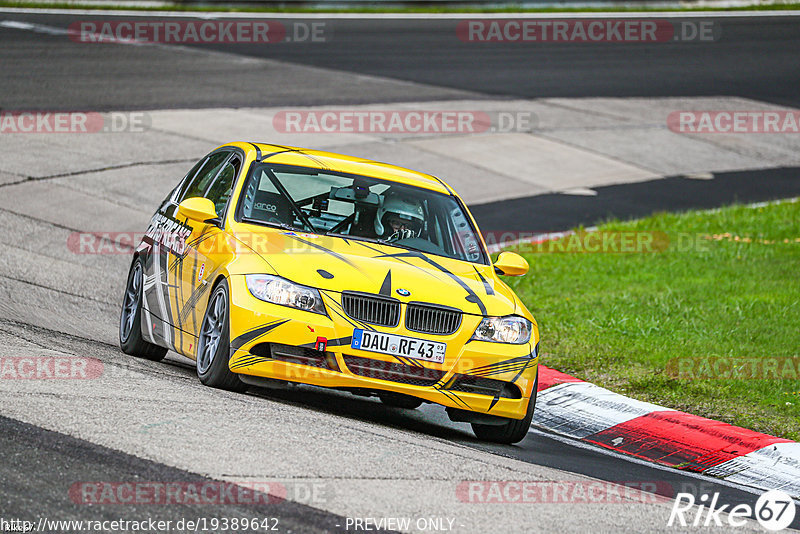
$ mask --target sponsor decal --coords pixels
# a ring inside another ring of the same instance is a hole
[[[147,230],[144,237],[151,239],[154,244],[158,243],[172,252],[176,255],[181,256],[185,253],[186,247],[186,239],[191,235],[192,229],[174,220],[168,218],[161,214],[157,213],[153,217]]]
[[[283,235],[307,239],[318,239],[320,236],[317,234],[305,233],[289,231],[290,232],[283,232]]]
[[[256,209],[266,211],[273,213],[277,213],[277,206],[273,204],[266,203],[260,202],[258,202],[254,204],[253,208]]]

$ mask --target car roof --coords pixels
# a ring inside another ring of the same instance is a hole
[[[397,166],[367,159],[323,151],[297,147],[260,143],[234,143],[246,150],[256,146],[261,152],[263,161],[280,164],[299,166],[378,178],[441,192],[449,195],[453,192],[444,182],[433,176]]]

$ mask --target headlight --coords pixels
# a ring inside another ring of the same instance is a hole
[[[474,333],[472,339],[476,340],[502,343],[517,344],[522,344],[526,343],[530,340],[532,328],[532,323],[523,317],[515,316],[509,316],[505,317],[484,317]]]
[[[302,310],[326,315],[319,290],[293,283],[287,280],[273,275],[250,274],[245,276],[247,286],[252,295],[261,300]]]

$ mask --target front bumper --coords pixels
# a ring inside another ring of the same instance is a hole
[[[478,316],[464,315],[458,332],[450,335],[433,335],[407,331],[404,327],[405,305],[398,327],[373,327],[378,331],[446,343],[445,362],[441,364],[406,359],[400,360],[388,355],[351,348],[350,343],[355,326],[341,310],[341,293],[321,291],[329,316],[322,315],[264,302],[252,296],[246,286],[244,276],[233,276],[229,279],[231,299],[231,342],[230,369],[235,373],[334,388],[388,391],[408,395],[445,406],[521,420],[525,415],[538,371],[538,357],[535,349],[539,334],[535,329],[530,344],[512,345],[469,340],[480,320]],[[318,350],[323,339],[326,350]]]

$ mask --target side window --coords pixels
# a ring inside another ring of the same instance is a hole
[[[159,210],[161,213],[165,213],[173,204],[173,202],[177,203],[179,198],[200,169],[207,159],[207,157],[202,157],[193,167],[169,193],[160,205]]]
[[[175,195],[174,195],[173,199],[178,202],[184,198],[183,195],[187,188],[189,187],[196,176],[208,159],[208,157],[204,157],[196,163],[194,167],[190,170],[181,182],[178,187],[178,191],[174,191]]]
[[[223,164],[231,153],[223,151],[209,156],[196,176],[190,181],[185,189],[180,193],[176,199],[177,204],[187,198],[198,197],[203,197],[208,189],[212,181],[218,174]]]
[[[241,167],[241,162],[239,156],[234,155],[223,167],[214,181],[210,185],[203,196],[213,201],[218,216],[222,216],[224,212],[232,192],[235,179],[238,174]]]
[[[467,261],[474,262],[480,262],[482,255],[480,251],[479,239],[475,234],[466,217],[465,213],[461,210],[459,206],[455,205],[450,211],[449,223],[451,227],[449,231],[453,237],[453,242],[457,254],[466,256]]]

